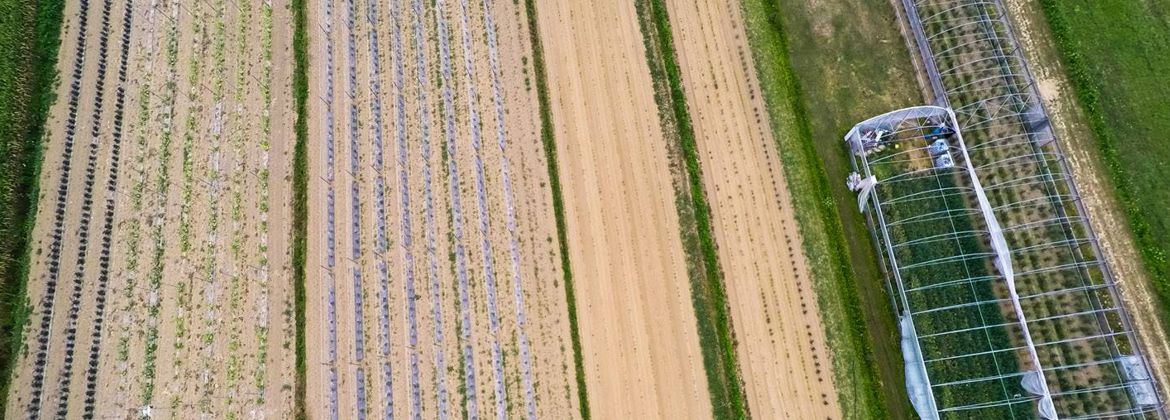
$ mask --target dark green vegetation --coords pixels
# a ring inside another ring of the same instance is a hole
[[[590,415],[583,360],[578,327],[575,293],[569,257],[563,199],[557,163],[557,154],[552,123],[542,44],[539,35],[535,0],[525,0],[525,5],[530,39],[533,51],[533,65],[536,82],[541,122],[541,136],[547,162],[561,259],[561,267],[564,274],[564,281],[577,386],[580,414],[583,420],[590,420]]]
[[[22,349],[22,331],[29,312],[26,293],[30,247],[28,242],[35,217],[42,152],[41,140],[45,132],[46,118],[54,101],[57,73],[55,68],[59,46],[64,4],[63,0],[0,0],[0,63],[0,152],[4,158],[0,162],[0,413],[5,410],[9,383],[16,360]]]
[[[802,0],[741,0],[757,72],[799,223],[833,357],[833,372],[846,418],[908,418],[912,416],[905,391],[898,331],[883,277],[862,214],[858,212],[855,195],[844,186],[844,177],[852,170],[842,138],[852,124],[889,110],[922,103],[906,47],[898,31],[894,10],[887,0],[840,0],[830,5]]]
[[[293,172],[292,262],[295,314],[295,335],[296,366],[294,396],[294,415],[299,419],[307,418],[305,406],[306,384],[306,350],[305,346],[306,298],[306,279],[307,191],[308,169],[307,143],[308,139],[307,125],[308,77],[308,39],[305,0],[292,0],[294,31],[293,45],[294,53],[293,90],[296,112]]]
[[[992,271],[990,251],[985,234],[973,235],[968,232],[987,230],[982,218],[971,216],[975,199],[969,191],[970,182],[964,171],[931,171],[881,184],[877,193],[883,201],[884,220],[891,226],[887,231],[897,260],[906,294],[905,306],[898,300],[899,311],[915,312],[944,308],[951,309],[915,314],[914,322],[924,360],[936,360],[959,356],[963,357],[942,362],[928,363],[926,370],[939,408],[969,406],[987,402],[1011,400],[1014,395],[1026,395],[1017,377],[947,386],[937,385],[970,379],[1009,375],[1018,372],[1019,365],[1011,334],[1022,337],[1021,330],[1016,325],[994,328],[1007,322],[997,301],[1005,292],[995,290],[995,285],[1002,284]],[[924,168],[906,161],[906,153],[900,153],[878,163],[882,156],[896,149],[870,155],[872,173],[882,180]],[[968,418],[1012,418],[1016,415],[1029,417],[1034,411],[1029,400],[1019,404],[955,413]],[[917,135],[903,140],[904,149],[924,146],[926,141]],[[949,214],[949,217],[921,218],[932,214]],[[918,161],[930,165],[929,157]],[[952,235],[943,240],[936,239],[945,234]],[[963,356],[976,353],[987,353],[977,356]],[[956,256],[966,256],[962,259],[951,259]]]
[[[637,10],[664,135],[668,142],[671,161],[682,163],[685,170],[685,181],[678,179],[680,174],[676,163],[671,168],[676,191],[676,203],[679,212],[684,251],[687,257],[693,307],[697,317],[697,328],[714,416],[719,419],[748,418],[748,409],[738,370],[728,306],[711,230],[709,207],[705,197],[695,140],[674,48],[668,13],[663,0],[639,0],[634,3]]]
[[[1170,197],[1170,189],[1165,187],[1166,162],[1170,161],[1170,145],[1165,138],[1170,129],[1170,56],[1170,0],[1040,0],[1041,4],[1080,106],[1088,117],[1089,126],[1097,141],[1099,153],[1116,188],[1120,204],[1126,215],[1144,264],[1163,308],[1159,316],[1164,326],[1170,327],[1170,312],[1165,309],[1170,302],[1170,214],[1166,210]]]

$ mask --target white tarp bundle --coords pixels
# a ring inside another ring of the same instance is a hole
[[[901,345],[905,368],[906,384],[910,400],[920,418],[924,420],[935,420],[939,419],[937,410],[930,387],[916,334],[910,316],[907,314],[900,317]]]
[[[1057,416],[1053,402],[1050,396],[1046,395],[1046,388],[1042,374],[1037,371],[1026,372],[1021,381],[1021,386],[1030,393],[1042,397],[1038,404],[1038,411],[1041,418],[1052,420],[1057,418]]]

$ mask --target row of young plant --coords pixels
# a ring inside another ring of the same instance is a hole
[[[389,271],[386,260],[386,254],[389,250],[386,225],[386,189],[384,171],[384,154],[382,105],[381,70],[381,59],[377,30],[379,15],[376,1],[369,1],[366,8],[369,43],[369,67],[370,71],[369,94],[372,100],[373,162],[375,186],[374,203],[375,236],[374,245],[378,275],[376,278],[379,285],[379,328],[378,332],[380,344],[379,353],[382,359],[380,363],[382,395],[382,411],[386,414],[393,413],[393,382],[391,364],[391,350],[390,306]],[[445,383],[440,376],[436,384],[439,396],[439,413],[445,413]],[[440,353],[435,360],[443,361]]]
[[[134,12],[132,1],[127,1],[124,5],[117,85],[115,95],[114,123],[111,144],[102,231],[97,288],[94,295],[95,305],[88,365],[85,376],[85,397],[82,416],[89,417],[95,416],[99,361],[107,300],[111,259],[111,249],[115,224],[115,207],[117,200],[123,124],[132,21]],[[68,414],[67,398],[63,396],[58,411],[59,416]],[[67,395],[69,385],[67,380],[63,380],[62,387],[64,391],[61,395]]]
[[[461,406],[464,414],[478,412],[478,397],[475,365],[471,334],[472,327],[470,287],[467,266],[467,253],[463,240],[463,228],[464,214],[461,197],[458,190],[459,174],[456,160],[457,152],[456,112],[453,88],[455,81],[452,70],[449,25],[445,13],[436,13],[436,26],[438,38],[440,83],[442,91],[442,105],[440,112],[443,120],[442,131],[444,138],[443,159],[447,167],[446,179],[449,185],[450,204],[447,209],[452,231],[448,238],[453,250],[450,259],[453,265],[452,271],[457,280],[455,285],[460,317],[459,334],[456,341],[460,350],[462,363],[458,364],[458,372],[462,382],[456,388],[463,398]],[[436,10],[447,10],[446,1],[440,1],[436,3]],[[421,61],[418,66],[420,73],[426,68]],[[421,29],[416,29],[416,37],[421,37]],[[427,51],[421,44],[418,50]],[[420,21],[416,20],[416,27],[421,25]],[[431,292],[434,300],[435,290]],[[418,43],[422,44],[421,38]],[[432,303],[438,304],[437,300]]]
[[[133,181],[128,193],[130,214],[122,225],[124,236],[120,236],[125,266],[120,276],[126,281],[121,291],[117,312],[125,314],[118,330],[115,359],[117,376],[129,378],[129,363],[132,340],[135,334],[143,334],[142,329],[131,330],[135,327],[140,327],[141,323],[136,321],[139,314],[136,309],[142,296],[139,284],[141,272],[142,234],[143,220],[148,218],[144,206],[147,193],[147,162],[148,140],[153,133],[149,127],[152,114],[152,71],[157,46],[156,42],[155,17],[158,11],[158,4],[153,2],[145,12],[145,41],[141,48],[142,60],[137,62],[137,72],[145,76],[140,79],[136,93],[138,109],[133,123],[135,128],[134,159],[130,176]],[[130,385],[128,381],[118,381],[117,404],[125,406],[125,392]]]
[[[259,137],[260,155],[260,167],[258,172],[259,192],[258,208],[260,213],[258,259],[257,275],[259,280],[260,297],[257,303],[255,334],[257,342],[255,370],[252,374],[253,383],[257,394],[254,401],[260,410],[266,402],[269,346],[268,337],[270,326],[268,314],[269,301],[270,263],[268,256],[269,247],[270,175],[270,158],[272,117],[271,119],[273,65],[272,60],[273,8],[271,0],[266,0],[260,4],[261,55],[263,59],[260,86],[262,105],[260,120],[261,133]],[[241,48],[247,41],[247,37],[241,34],[240,38]]]
[[[472,46],[471,29],[469,21],[470,12],[467,0],[460,0],[461,35],[466,93],[468,106],[470,141],[474,154],[475,182],[478,216],[478,230],[481,240],[482,264],[487,300],[486,304],[491,338],[491,355],[496,415],[501,418],[506,416],[507,395],[504,384],[503,354],[500,343],[499,320],[494,261],[490,238],[490,219],[485,188],[486,180],[484,172],[481,126],[481,119],[478,108],[479,103],[478,88],[475,83],[476,77],[473,61],[476,55]],[[451,153],[450,162],[454,163],[457,159],[455,153]]]
[[[501,80],[503,76],[498,49],[499,40],[490,2],[486,0],[480,0],[488,49],[488,57],[492,83],[492,95],[496,121],[496,145],[500,155],[500,174],[505,215],[505,225],[508,232],[511,278],[516,326],[516,332],[513,338],[513,353],[518,352],[520,367],[520,386],[524,395],[525,415],[530,419],[536,418],[536,385],[532,378],[529,342],[526,330],[526,319],[524,297],[524,290],[521,265],[520,239],[517,231],[516,208],[512,185],[507,147],[509,141],[505,127],[505,116],[506,112]]]
[[[163,278],[166,267],[167,234],[165,218],[168,213],[169,191],[171,184],[169,163],[173,155],[172,145],[175,129],[175,104],[178,94],[178,80],[177,71],[179,59],[178,47],[179,37],[179,15],[182,5],[176,0],[169,3],[169,8],[165,17],[168,21],[164,43],[164,52],[166,63],[165,81],[162,93],[162,112],[159,119],[162,125],[160,133],[159,156],[154,160],[159,163],[153,186],[145,188],[155,191],[155,205],[150,223],[151,253],[149,270],[147,275],[148,291],[146,302],[147,312],[145,341],[141,396],[139,400],[141,406],[150,406],[154,402],[157,367],[157,353],[159,346],[159,332]]]
[[[53,231],[48,262],[49,273],[44,296],[41,301],[41,322],[34,359],[28,415],[35,419],[46,409],[41,406],[48,361],[48,349],[53,338],[50,334],[52,321],[58,304],[56,300],[57,284],[62,268],[60,259],[64,235],[67,198],[70,188],[70,175],[77,119],[77,110],[81,88],[81,75],[84,68],[88,19],[88,1],[83,1],[81,7],[80,25],[78,43],[71,83],[63,155],[59,169],[61,173],[58,185]],[[101,134],[102,113],[110,29],[110,17],[112,2],[106,0],[102,6],[102,14],[99,41],[96,82],[94,86],[89,148],[82,201],[80,226],[76,229],[78,249],[77,259],[74,263],[74,273],[63,339],[65,351],[58,390],[57,414],[63,416],[67,410],[69,386],[76,343],[77,326],[80,314],[81,298],[89,240],[89,227],[91,223],[99,139]]]

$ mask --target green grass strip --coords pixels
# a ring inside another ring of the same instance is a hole
[[[692,299],[695,310],[714,417],[720,419],[740,419],[749,417],[749,413],[737,364],[731,322],[722,275],[712,234],[709,206],[705,196],[694,131],[688,109],[675,50],[667,8],[663,0],[640,0],[635,2],[644,39],[646,43],[649,69],[656,85],[666,84],[669,97],[663,97],[656,88],[655,99],[660,108],[669,108],[673,113],[668,117],[673,121],[686,171],[690,202],[697,240],[698,252],[704,271],[701,281],[696,282],[692,279]],[[672,136],[664,132],[669,141]]]
[[[886,402],[882,398],[865,319],[857,289],[858,285],[847,254],[849,247],[825,170],[817,153],[801,84],[793,68],[789,53],[789,41],[778,0],[742,0],[749,40],[772,128],[792,197],[805,251],[812,266],[812,273],[833,360],[833,372],[843,413],[846,418],[868,419],[887,418]],[[841,205],[854,206],[850,196]],[[896,382],[885,386],[902,386]],[[821,141],[840,141],[835,138]]]
[[[586,385],[582,350],[578,328],[576,301],[567,240],[563,198],[557,161],[557,154],[551,115],[551,108],[548,91],[542,44],[539,35],[535,0],[525,0],[525,5],[531,42],[533,50],[533,62],[541,122],[541,136],[547,162],[554,209],[567,304],[580,414],[582,419],[591,419]]]
[[[1040,0],[1041,8],[1050,28],[1061,60],[1066,70],[1079,105],[1086,115],[1090,129],[1097,140],[1098,151],[1117,192],[1119,204],[1125,215],[1145,268],[1149,275],[1161,308],[1157,315],[1164,328],[1170,331],[1170,272],[1170,258],[1167,251],[1159,241],[1167,239],[1159,236],[1159,229],[1151,225],[1143,208],[1143,203],[1133,178],[1146,175],[1129,173],[1126,166],[1135,163],[1121,158],[1114,134],[1115,128],[1107,116],[1109,104],[1102,100],[1103,82],[1123,85],[1130,80],[1112,78],[1122,76],[1104,77],[1092,68],[1094,59],[1111,58],[1095,56],[1091,50],[1082,51],[1072,22],[1065,17],[1070,5],[1058,0]],[[1144,48],[1140,53],[1133,53],[1133,45],[1119,45],[1114,53],[1115,65],[1134,65],[1124,74],[1131,75],[1140,72],[1139,66],[1155,66],[1146,55],[1158,53]],[[1112,28],[1127,33],[1156,31],[1157,24],[1152,22],[1153,18],[1146,16],[1146,22],[1137,27],[1123,25]],[[1158,124],[1151,121],[1141,121],[1136,124],[1141,126]],[[1070,6],[1094,9],[1111,6],[1095,6]],[[1166,208],[1149,206],[1164,214]],[[1160,136],[1165,133],[1153,131],[1153,135]],[[1128,121],[1114,122],[1122,126]],[[1120,10],[1123,6],[1112,5]],[[1150,112],[1142,115],[1159,114]]]
[[[294,412],[297,419],[306,419],[307,415],[305,406],[306,390],[306,289],[307,219],[308,215],[307,202],[308,159],[307,152],[308,130],[307,120],[308,82],[307,22],[305,6],[305,0],[292,0],[291,4],[293,13],[294,27],[293,49],[294,55],[293,92],[296,110],[296,120],[294,128],[296,141],[294,153],[293,176],[292,253],[295,315],[295,331],[296,365],[294,397]]]
[[[0,0],[0,56],[5,57],[0,62],[0,150],[5,158],[0,163],[0,414],[6,410],[8,392],[18,358],[23,347],[23,328],[31,311],[27,301],[27,282],[32,248],[29,240],[35,221],[43,153],[42,137],[46,134],[45,123],[56,96],[58,55],[64,5],[64,0],[23,1],[19,0]],[[27,31],[30,27],[35,29],[32,37]]]

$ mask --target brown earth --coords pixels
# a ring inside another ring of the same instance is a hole
[[[675,43],[702,164],[705,188],[712,207],[712,221],[734,326],[741,372],[752,413],[787,418],[837,418],[841,415],[816,298],[783,170],[766,118],[762,114],[764,108],[745,32],[740,8],[734,3],[706,0],[697,2],[668,0]]]
[[[557,1],[540,3],[538,24],[547,62],[552,114],[564,200],[570,258],[574,273],[581,340],[592,413],[596,418],[701,418],[710,416],[711,408],[699,346],[664,139],[662,135],[634,5],[629,2],[604,1],[598,2]]]
[[[291,415],[293,362],[291,304],[290,269],[287,249],[290,190],[287,183],[291,156],[290,67],[291,21],[286,4],[239,4],[220,1],[183,3],[138,1],[133,4],[117,190],[109,193],[117,79],[125,2],[113,2],[100,134],[96,141],[97,161],[86,258],[78,258],[84,214],[78,200],[85,189],[84,170],[89,150],[101,19],[101,4],[90,3],[87,51],[63,233],[62,269],[56,289],[43,400],[39,407],[29,406],[35,352],[26,352],[11,396],[8,417],[29,410],[52,414],[62,404],[65,418],[81,417],[88,407],[98,417],[136,418],[147,406],[153,416],[171,418],[219,417],[284,418]],[[69,83],[61,84],[48,135],[30,289],[30,301],[38,306],[46,292],[47,269],[64,137],[64,114]],[[64,315],[69,309],[73,272],[84,263],[77,337],[68,402],[57,391],[65,356]],[[114,202],[108,296],[102,318],[96,318],[100,247],[107,198]],[[59,67],[63,78],[70,78],[76,46],[78,7],[69,1]],[[85,370],[92,363],[98,367],[93,406],[86,407]],[[101,349],[96,360],[89,358],[90,335],[102,319]],[[29,323],[27,338],[39,333],[39,321]],[[173,61],[167,60],[167,44],[175,45]],[[273,63],[264,52],[270,44]]]

